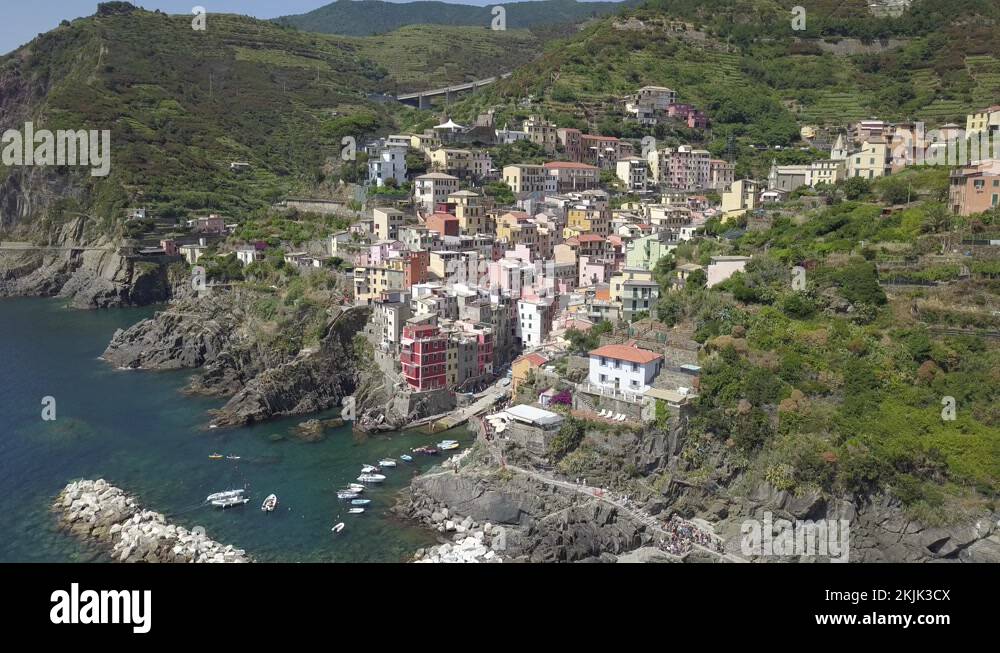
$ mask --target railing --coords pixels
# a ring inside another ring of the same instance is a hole
[[[594,384],[587,382],[576,385],[580,391],[619,401],[636,404],[642,404],[643,394],[621,391],[611,387]]]

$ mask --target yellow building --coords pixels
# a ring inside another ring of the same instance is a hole
[[[611,276],[609,289],[611,301],[616,302],[622,302],[622,297],[625,281],[639,281],[650,282],[654,281],[652,271],[635,268],[625,268],[621,271],[617,272]]]
[[[575,230],[574,235],[593,234],[607,237],[610,233],[610,214],[605,210],[593,208],[575,208],[569,210],[567,214],[567,229]]]
[[[965,133],[966,139],[984,131],[995,131],[1000,130],[1000,105],[994,105],[982,111],[968,115]]]
[[[473,235],[487,233],[493,233],[492,222],[487,214],[480,195],[471,191],[463,190],[448,195],[447,202],[455,206],[455,215],[458,219],[460,233],[467,235]]]
[[[877,178],[887,174],[888,160],[888,146],[883,138],[876,138],[865,141],[862,145],[860,150],[850,155],[848,161],[847,176],[869,179]]]
[[[546,184],[550,183],[554,192],[555,180],[549,181],[549,177],[543,165],[523,164],[505,166],[502,171],[504,181],[512,190],[516,194],[524,193],[543,192],[549,190]]]
[[[406,288],[404,271],[380,266],[365,266],[354,268],[354,287],[355,301],[356,305],[370,304],[381,297],[382,293],[392,290],[402,290]]]
[[[530,353],[515,359],[511,365],[512,375],[512,397],[516,398],[519,386],[527,381],[532,371],[539,368],[548,363],[548,359],[537,353]]]

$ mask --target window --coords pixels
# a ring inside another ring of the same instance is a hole
[[[633,372],[638,371],[639,368],[638,363],[633,362],[632,365],[632,370]]]

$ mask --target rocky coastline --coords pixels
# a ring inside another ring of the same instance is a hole
[[[102,479],[72,481],[57,496],[52,507],[57,516],[60,528],[89,544],[94,545],[106,551],[113,561],[126,563],[242,563],[251,562],[245,551],[210,539],[198,528],[191,530],[169,523],[163,514],[143,509],[136,498]]]

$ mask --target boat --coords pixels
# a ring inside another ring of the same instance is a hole
[[[278,500],[275,494],[272,493],[266,497],[261,507],[262,511],[268,512],[272,512],[276,507],[278,503]]]
[[[379,465],[383,467],[396,467],[398,463],[394,460],[390,459],[384,459],[379,461]]]
[[[413,457],[409,455],[405,454],[401,455],[400,454],[400,459],[404,461],[405,462],[411,462],[413,461]]]
[[[438,444],[441,450],[447,451],[456,449],[460,447],[460,444],[457,442],[443,442]]]
[[[387,478],[383,475],[379,474],[362,474],[357,480],[363,483],[379,483],[383,482]]]
[[[343,522],[339,522],[330,530],[334,533],[338,533],[342,531],[345,527],[345,523]]]
[[[348,511],[349,514],[359,514],[364,513],[365,509],[363,508],[358,507],[356,508],[350,508]]]
[[[337,492],[338,499],[347,500],[351,499],[355,499],[360,496],[358,492],[347,490],[342,490]]]
[[[218,492],[211,494],[206,497],[206,502],[212,502],[218,500],[223,500],[244,495],[245,489],[235,489],[226,491]]]
[[[367,474],[376,473],[381,471],[380,467],[371,465],[363,465],[361,471],[363,474]]]
[[[372,501],[369,499],[353,499],[351,502],[352,505],[361,506],[366,505]]]
[[[209,459],[214,460],[218,460],[223,459],[223,455],[218,453],[214,453],[209,455]]]
[[[445,439],[447,440],[442,440],[439,444],[439,446],[443,444],[451,444],[459,442],[457,440]]]
[[[249,502],[250,499],[245,497],[240,496],[238,497],[232,497],[224,499],[219,499],[211,501],[212,506],[224,508],[223,509],[237,505],[244,505]]]
[[[234,455],[227,455],[226,458],[228,460],[240,460],[241,458],[240,456]]]
[[[412,449],[413,453],[417,453],[427,455],[434,455],[438,453],[438,449],[432,447],[423,446]]]
[[[362,493],[365,489],[365,485],[358,483],[351,483],[347,486],[349,490],[359,493]]]
[[[434,447],[427,447],[424,453],[428,455],[436,455],[439,453],[439,449],[438,449]]]

